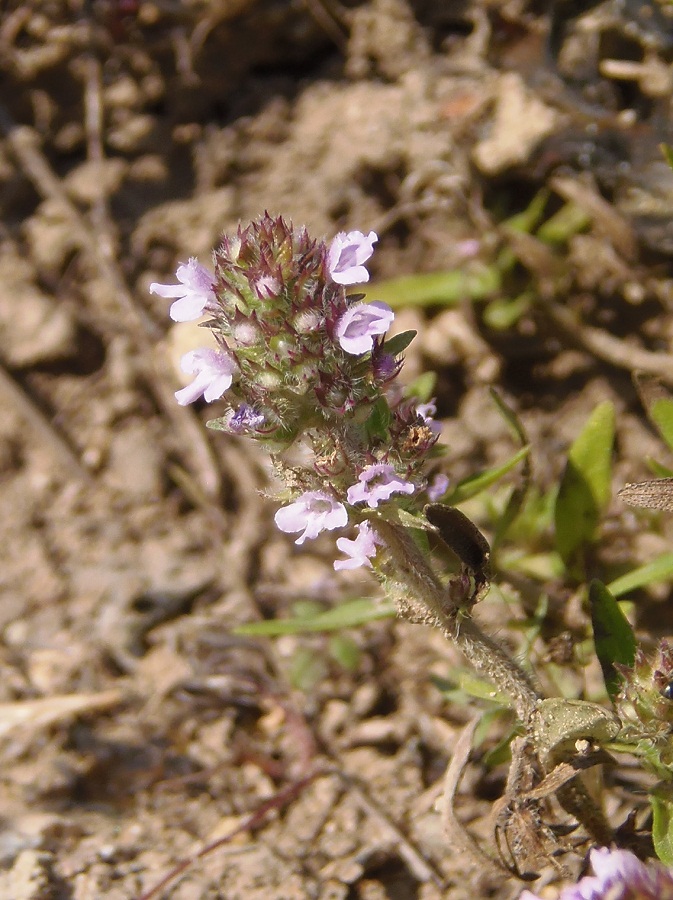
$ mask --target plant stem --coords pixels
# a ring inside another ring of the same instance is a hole
[[[395,585],[400,596],[394,598],[402,601],[402,614],[435,624],[450,642],[457,646],[479,674],[485,677],[509,697],[518,716],[525,725],[529,722],[540,696],[526,672],[494,640],[484,633],[474,621],[466,616],[462,607],[453,601],[404,527],[384,519],[377,519],[372,524],[389,549],[390,557],[384,564],[384,575]]]

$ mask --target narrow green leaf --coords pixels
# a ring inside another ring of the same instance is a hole
[[[669,448],[673,449],[673,398],[658,376],[650,373],[636,372],[633,379],[642,404],[650,421],[654,424]]]
[[[664,143],[662,143],[658,146],[661,152],[670,168],[673,169],[673,149],[671,146]]]
[[[394,356],[397,356],[403,352],[410,344],[417,334],[416,330],[409,330],[395,335],[384,343],[383,348],[386,352]]]
[[[501,226],[510,230],[519,231],[523,233],[532,234],[542,219],[550,194],[549,189],[543,188],[535,195],[526,209],[504,221]]]
[[[401,524],[407,528],[428,531],[434,530],[423,514],[417,514],[411,513],[400,507],[397,511],[397,515]]]
[[[392,419],[392,414],[386,398],[381,396],[374,404],[365,424],[365,428],[368,436],[372,441],[383,440],[388,436],[388,429]]]
[[[569,238],[584,230],[589,226],[591,219],[584,210],[572,202],[568,202],[542,224],[537,232],[537,237],[546,242],[559,244],[567,242]]]
[[[295,652],[290,661],[289,672],[290,682],[294,688],[308,693],[314,689],[318,683],[326,678],[328,671],[324,656],[312,649],[300,646]]]
[[[650,584],[667,581],[673,577],[673,551],[662,555],[648,564],[643,565],[614,580],[607,586],[613,597],[620,597],[632,591],[646,586]]]
[[[530,308],[534,299],[533,292],[527,291],[514,298],[497,298],[488,303],[483,313],[483,320],[488,327],[498,331],[503,331],[513,327]]]
[[[646,459],[646,463],[651,472],[658,477],[663,478],[668,478],[673,477],[673,469],[662,464],[650,457]]]
[[[395,616],[396,612],[394,604],[380,602],[365,598],[361,598],[343,603],[330,610],[311,617],[270,620],[245,624],[232,629],[234,634],[261,636],[273,636],[314,632],[326,632],[351,627],[357,627],[372,621]]]
[[[493,295],[501,288],[501,276],[495,267],[482,266],[471,271],[452,270],[443,272],[425,273],[409,276],[404,276],[375,283],[368,287],[367,294],[377,300],[381,300],[395,309],[407,306],[453,306],[468,300],[481,300]]]
[[[523,463],[518,484],[516,484],[498,521],[492,544],[494,549],[498,547],[514,522],[522,511],[524,504],[529,493],[532,471],[530,456],[527,456]],[[500,412],[522,447],[528,445],[528,438],[522,422],[514,410],[508,406],[506,402],[495,389],[491,388],[490,393]]]
[[[568,566],[579,549],[593,540],[601,515],[610,498],[611,462],[615,425],[615,416],[613,404],[607,400],[597,406],[580,434],[571,446],[555,504],[556,548]]]
[[[655,851],[659,859],[668,866],[673,866],[673,798],[670,786],[661,785],[651,791],[650,795],[653,817],[652,835]]]
[[[564,564],[559,555],[555,552],[532,554],[528,554],[520,556],[501,553],[498,558],[501,568],[505,571],[519,572],[539,581],[544,582],[559,578],[564,574],[565,569]]]
[[[332,658],[348,671],[355,671],[359,666],[362,656],[361,650],[356,642],[350,637],[344,634],[337,633],[331,636],[329,642],[328,649]]]
[[[456,486],[442,501],[447,505],[456,505],[475,496],[489,487],[518,465],[530,453],[530,447],[527,446],[518,451],[506,462],[501,465],[469,477],[459,482]]]
[[[415,378],[405,389],[405,397],[413,397],[424,403],[429,402],[434,394],[437,377],[437,373],[433,371],[429,371],[423,373]]]
[[[600,581],[593,579],[589,586],[589,599],[592,621],[594,646],[602,671],[608,694],[613,700],[619,692],[622,682],[614,666],[615,662],[632,666],[635,658],[636,648],[636,641],[632,628],[612,594]]]
[[[653,402],[649,410],[649,414],[667,445],[669,449],[673,449],[673,398],[668,397],[661,398]]]
[[[462,693],[474,698],[490,701],[500,706],[507,707],[512,703],[505,694],[500,692],[493,684],[466,670],[457,670],[449,680],[430,674],[430,681],[448,698],[453,698],[457,694]]]

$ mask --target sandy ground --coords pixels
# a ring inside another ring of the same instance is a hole
[[[350,229],[379,232],[372,283],[394,276],[451,269],[465,278],[453,301],[400,308],[395,327],[420,331],[405,364],[407,379],[432,369],[452,480],[507,459],[517,449],[487,390],[496,385],[520,415],[529,433],[540,491],[559,477],[567,447],[596,403],[611,398],[619,414],[615,483],[646,477],[644,457],[667,455],[645,420],[630,376],[637,367],[673,383],[671,250],[673,179],[657,147],[670,139],[673,23],[663,3],[529,3],[519,0],[340,3],[335,0],[94,0],[7,0],[0,11],[0,677],[0,896],[9,900],[140,900],[180,863],[223,839],[151,897],[354,900],[517,898],[522,881],[477,867],[445,838],[437,806],[446,767],[463,725],[484,706],[438,688],[464,664],[438,633],[389,618],[335,635],[301,634],[271,639],[234,634],[236,625],[291,615],[298,600],[330,606],[379,591],[365,575],[333,573],[330,540],[298,548],[274,530],[268,462],[242,440],[206,431],[207,408],[176,406],[177,358],[197,340],[192,326],[170,327],[166,301],[147,292],[151,281],[171,281],[177,263],[194,255],[206,263],[218,236],[268,209],[306,225],[317,238]],[[583,633],[587,619],[567,583],[503,574],[511,592],[493,591],[478,616],[516,650],[521,633],[506,624],[530,614],[543,591],[548,599],[547,626],[532,653],[533,664],[548,658],[552,642]],[[462,781],[457,813],[485,848],[491,847],[490,814],[507,772],[486,757],[509,727],[502,717],[485,730]],[[595,565],[618,571],[669,548],[666,521],[649,527],[614,501]],[[525,210],[542,189],[542,221],[571,199],[587,218],[583,229],[546,243],[502,224]],[[660,586],[640,596],[638,623],[650,639],[669,630],[668,589]],[[634,806],[615,777],[606,790],[606,808],[616,828]],[[499,287],[474,287],[505,252],[515,255]],[[594,686],[595,675],[569,666],[566,688]],[[576,831],[566,866],[575,873],[588,844]],[[489,533],[484,504],[472,510]]]

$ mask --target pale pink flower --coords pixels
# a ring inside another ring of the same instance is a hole
[[[347,559],[336,560],[333,565],[335,570],[347,570],[366,566],[372,568],[371,559],[377,552],[376,545],[382,543],[367,521],[357,526],[358,534],[356,538],[351,540],[345,537],[338,538],[336,542],[338,549],[346,555]]]
[[[310,491],[302,494],[296,501],[278,510],[275,515],[275,523],[280,530],[286,533],[303,532],[295,542],[299,546],[307,539],[312,539],[325,530],[331,530],[345,526],[348,521],[348,514],[345,506],[323,491]]]
[[[170,308],[169,315],[176,322],[193,321],[201,317],[208,310],[215,307],[214,276],[193,257],[186,263],[177,267],[176,276],[180,283],[176,285],[168,285],[156,283],[151,283],[149,291],[165,298],[177,298]]]
[[[564,888],[560,893],[558,900],[673,900],[673,872],[657,860],[644,864],[633,853],[623,850],[611,850],[607,848],[599,848],[591,851],[590,858],[595,875],[582,878],[576,885]],[[528,891],[524,891],[518,900],[540,900]]]
[[[417,411],[433,434],[440,435],[442,430],[442,425],[434,419],[437,411],[435,400],[433,399],[426,403],[417,404]]]
[[[348,488],[347,495],[348,502],[352,504],[366,502],[369,507],[373,509],[377,508],[380,502],[387,501],[393,493],[413,494],[416,486],[397,475],[393,466],[388,464],[377,463],[366,468],[360,473],[358,483]]]
[[[441,473],[437,473],[430,483],[427,489],[428,498],[429,498],[431,502],[436,502],[446,493],[450,481],[447,475]]]
[[[378,236],[371,230],[366,237],[362,232],[353,231],[348,233],[341,232],[335,236],[329,248],[327,261],[329,274],[334,282],[343,285],[349,285],[367,282],[369,278],[369,274],[363,264],[373,255],[373,244],[378,241]]]
[[[352,355],[360,355],[372,350],[375,336],[383,334],[387,331],[394,319],[394,313],[388,305],[380,301],[376,301],[368,304],[356,304],[350,307],[340,318],[336,327],[336,335],[339,343],[343,350]]]
[[[236,366],[233,360],[226,352],[205,348],[201,348],[189,352],[182,357],[180,364],[182,371],[196,376],[192,383],[174,394],[180,405],[187,405],[193,402],[202,395],[207,402],[211,402],[221,397],[226,390],[231,386]]]

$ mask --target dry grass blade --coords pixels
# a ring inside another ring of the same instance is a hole
[[[549,302],[544,304],[545,313],[549,316],[557,327],[569,336],[571,340],[607,363],[631,372],[638,370],[658,376],[664,382],[673,385],[673,355],[664,353],[654,353],[625,342],[599,329],[587,326],[580,322],[571,310],[556,303]]]
[[[452,850],[463,851],[471,860],[476,867],[483,868],[501,876],[505,868],[499,864],[484,852],[457,818],[455,810],[455,803],[458,787],[469,758],[474,734],[481,718],[479,715],[465,726],[455,746],[451,760],[445,774],[442,818],[444,830]]]
[[[41,730],[82,714],[103,710],[117,705],[123,700],[124,694],[118,690],[107,690],[100,693],[57,695],[42,699],[0,704],[0,737],[4,737],[20,728],[24,729]]]

